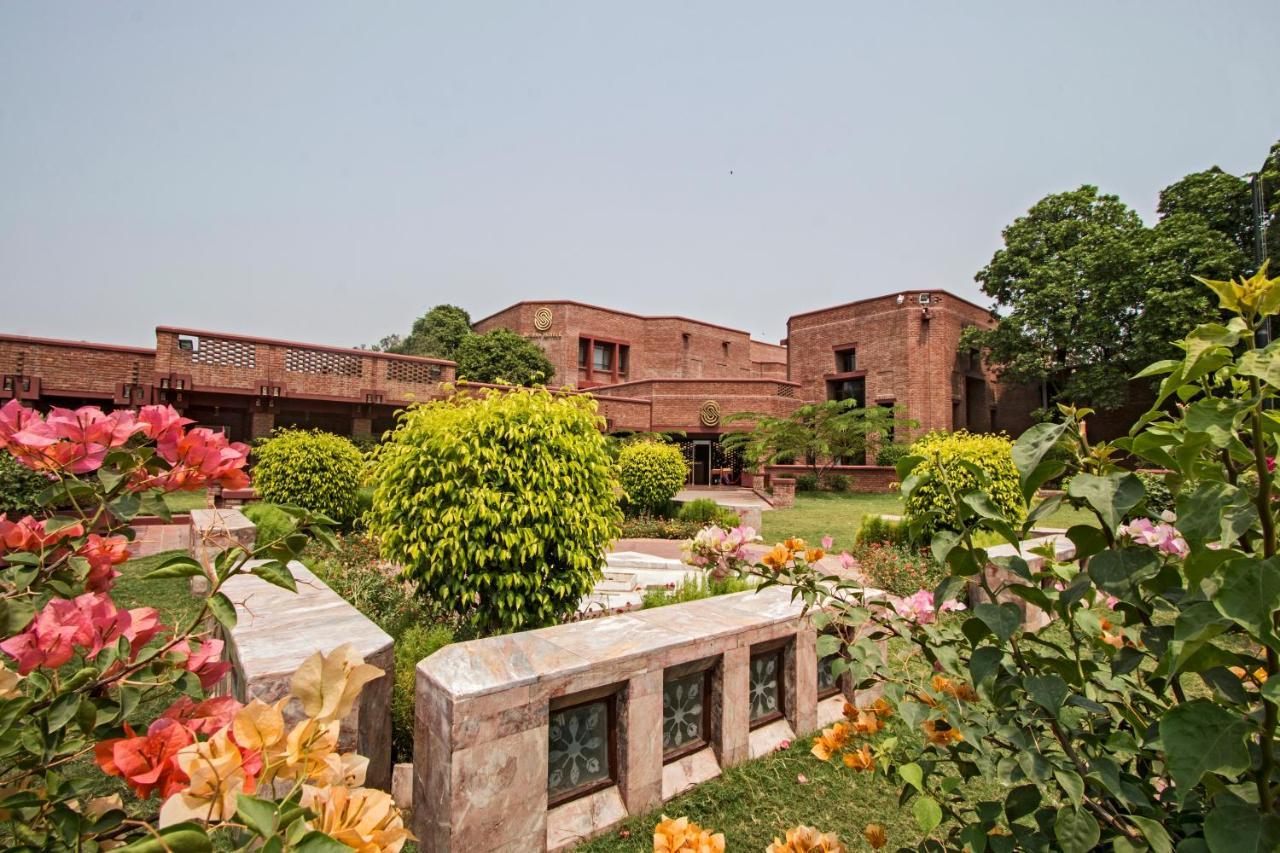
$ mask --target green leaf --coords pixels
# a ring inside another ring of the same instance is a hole
[[[1003,642],[1007,642],[1022,625],[1022,613],[1016,604],[1005,602],[998,605],[988,602],[984,602],[977,605],[974,609],[975,616],[988,626],[994,635]]]
[[[237,814],[248,827],[262,838],[269,838],[274,834],[277,811],[277,804],[271,801],[239,793],[237,797]]]
[[[903,765],[898,771],[903,780],[919,791],[923,792],[923,772],[920,766],[913,762]]]
[[[1172,842],[1167,832],[1162,824],[1150,818],[1133,815],[1125,815],[1125,819],[1137,826],[1142,833],[1153,853],[1172,853]]]
[[[1159,723],[1160,736],[1166,753],[1166,763],[1175,784],[1175,791],[1180,801],[1184,801],[1206,773],[1213,772],[1233,776],[1249,768],[1250,761],[1245,739],[1249,733],[1249,726],[1245,719],[1207,700],[1197,699],[1174,707],[1165,713]]]
[[[913,813],[920,831],[927,836],[942,822],[942,812],[938,803],[930,797],[920,796],[913,805]]]
[[[144,580],[168,578],[175,578],[203,576],[205,573],[201,565],[193,559],[184,555],[180,555],[165,561],[158,567],[142,576]]]
[[[1011,823],[1035,811],[1041,801],[1041,794],[1036,785],[1022,785],[1009,791],[1005,799],[1004,808],[1007,821]]]
[[[222,592],[217,592],[208,598],[209,609],[217,621],[228,630],[234,629],[237,623],[237,618],[235,608],[231,601]]]
[[[75,715],[80,703],[80,694],[72,692],[59,696],[53,703],[49,710],[47,719],[48,731],[56,732],[65,726]]]
[[[969,664],[970,675],[976,688],[980,686],[989,679],[994,679],[999,670],[1003,656],[1003,650],[992,646],[983,646],[976,649],[971,656]]]
[[[272,584],[292,592],[297,591],[295,578],[287,566],[279,561],[270,561],[256,566],[251,570],[252,574]]]
[[[10,599],[0,600],[0,635],[11,637],[22,632],[35,616],[35,605],[28,599]]]
[[[130,844],[120,849],[121,853],[212,853],[212,844],[204,829],[199,824],[192,822],[184,822],[159,830],[158,835],[147,834]]]
[[[1094,848],[1100,838],[1100,829],[1098,823],[1088,812],[1078,808],[1065,808],[1059,810],[1054,824],[1054,833],[1060,848],[1065,853],[1086,853]]]
[[[821,659],[836,654],[841,650],[843,643],[840,637],[832,634],[821,634],[817,637],[816,650],[817,656]]]
[[[1137,584],[1155,577],[1159,573],[1160,563],[1158,554],[1150,548],[1139,546],[1130,546],[1118,549],[1103,551],[1090,558],[1087,569],[1089,577],[1098,588],[1123,598],[1133,595]]]
[[[1066,769],[1054,769],[1054,775],[1071,803],[1078,809],[1081,805],[1084,793],[1084,781],[1076,772]]]
[[[310,831],[294,846],[295,853],[347,853],[353,849],[318,831]]]
[[[1115,532],[1127,512],[1137,506],[1146,494],[1140,480],[1133,474],[1126,472],[1115,472],[1104,477],[1085,473],[1081,473],[1071,478],[1068,488],[1068,496],[1085,500],[1099,515],[1108,529]]]
[[[1280,608],[1280,557],[1273,557],[1266,560],[1247,558],[1233,560],[1224,565],[1215,577],[1221,578],[1217,593],[1213,598],[1213,604],[1221,614],[1249,631],[1275,649],[1280,649],[1280,640],[1274,630],[1273,613]]]
[[[1047,710],[1056,718],[1060,713],[1064,703],[1069,693],[1069,688],[1063,679],[1055,675],[1047,676],[1029,676],[1024,681],[1024,685],[1032,699]]]
[[[1280,818],[1272,814],[1263,816],[1255,806],[1237,802],[1226,802],[1213,809],[1205,820],[1204,831],[1209,850],[1218,853],[1271,853],[1280,848]]]

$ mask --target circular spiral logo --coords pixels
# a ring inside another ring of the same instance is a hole
[[[552,326],[553,316],[551,310],[546,307],[541,307],[535,311],[534,318],[534,326],[539,331],[546,331]]]
[[[699,416],[702,424],[708,426],[715,426],[719,424],[721,419],[721,411],[717,401],[706,401],[701,406],[699,410]]]

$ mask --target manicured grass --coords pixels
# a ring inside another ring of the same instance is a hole
[[[884,514],[901,515],[904,509],[899,494],[861,494],[818,492],[797,493],[795,507],[769,511],[762,513],[762,536],[766,542],[774,542],[789,537],[798,537],[815,544],[825,535],[833,536],[837,550],[851,548],[854,544],[854,537],[863,517],[869,514]],[[1045,519],[1041,526],[1066,528],[1076,524],[1097,524],[1093,514],[1066,507]]]
[[[801,823],[837,833],[850,851],[869,849],[861,834],[867,823],[879,823],[886,829],[890,849],[915,846],[921,837],[909,807],[898,807],[898,786],[880,773],[854,772],[838,764],[821,762],[810,754],[812,738],[800,738],[786,750],[726,770],[721,777],[701,785],[648,814],[633,818],[608,834],[575,848],[580,853],[603,853],[607,851],[652,851],[653,828],[663,814],[673,817],[685,816],[706,828],[725,833],[728,851],[761,851],[789,828]]]
[[[175,492],[167,494],[164,499],[171,512],[177,513],[188,512],[193,509],[204,509],[207,505],[206,492],[202,490],[193,492]]]

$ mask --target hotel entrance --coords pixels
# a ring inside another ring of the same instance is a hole
[[[740,457],[735,453],[725,450],[717,437],[687,439],[679,443],[689,465],[689,473],[688,486],[736,486],[741,483],[742,465]]]

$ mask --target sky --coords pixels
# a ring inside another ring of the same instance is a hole
[[[477,319],[519,300],[574,299],[645,314],[683,314],[779,340],[790,314],[906,288],[939,288],[988,304],[972,278],[1000,246],[1000,230],[1045,194],[1092,183],[1121,197],[1151,223],[1160,187],[1214,164],[1236,174],[1256,169],[1280,133],[1280,112],[1268,35],[1280,31],[1280,2],[804,2],[286,2],[254,3],[10,0],[0,4],[0,332],[152,346],[158,324],[344,345],[372,343],[442,301],[462,305]]]

